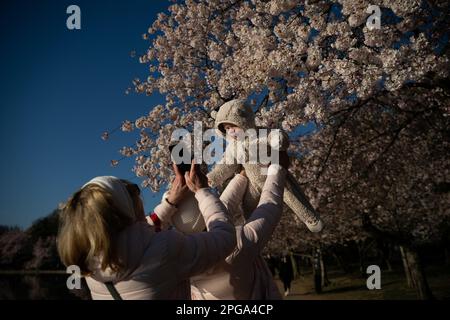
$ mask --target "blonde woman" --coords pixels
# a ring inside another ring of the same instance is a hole
[[[155,209],[156,214],[171,215],[177,211],[177,204],[190,189],[194,193],[206,223],[208,232],[189,235],[184,235],[174,230],[158,232],[147,223],[138,186],[114,177],[97,177],[87,183],[70,198],[61,214],[61,223],[58,239],[58,250],[64,265],[78,265],[86,278],[93,299],[190,299],[189,277],[203,272],[225,258],[232,251],[236,244],[235,228],[229,222],[225,208],[218,198],[207,188],[207,177],[193,164],[190,171],[184,178],[174,164],[176,176],[169,194],[168,201]],[[169,218],[161,216],[161,220]]]

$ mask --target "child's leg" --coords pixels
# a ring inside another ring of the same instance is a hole
[[[242,206],[245,219],[248,219],[251,214],[256,208],[258,205],[261,194],[261,192],[256,189],[251,182],[252,181],[249,181],[246,192],[244,196],[244,198]]]
[[[288,179],[285,190],[284,195],[284,202],[308,228],[311,232],[317,232],[321,231],[322,227],[322,223],[318,215],[301,189],[298,183],[292,175],[288,172]]]

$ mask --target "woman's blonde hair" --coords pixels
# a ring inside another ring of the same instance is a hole
[[[60,224],[57,241],[57,246],[59,255],[63,263],[67,266],[72,265],[76,265],[80,267],[82,273],[86,275],[92,272],[89,268],[89,264],[96,259],[100,259],[101,265],[101,269],[104,270],[108,267],[117,272],[124,266],[117,254],[116,245],[117,238],[120,232],[126,227],[132,224],[133,220],[130,216],[118,209],[114,202],[112,195],[106,190],[100,186],[93,184],[89,184],[74,194],[63,207],[60,216]],[[124,180],[122,180],[126,185],[128,191],[134,202],[136,208],[136,203],[140,192],[138,187]]]

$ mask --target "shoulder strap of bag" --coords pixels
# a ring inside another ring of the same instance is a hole
[[[107,282],[103,283],[105,284],[109,292],[115,301],[116,300],[122,300],[122,299],[119,293],[115,287],[112,282]]]

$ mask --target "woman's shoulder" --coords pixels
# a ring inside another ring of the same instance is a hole
[[[118,240],[119,252],[124,252],[129,257],[131,251],[133,255],[142,256],[158,256],[167,255],[169,251],[173,250],[172,247],[177,246],[182,242],[182,235],[178,232],[174,230],[166,230],[158,232],[155,231],[154,227],[145,222],[138,222],[126,228],[120,235]]]
[[[177,251],[179,250],[186,238],[183,234],[178,231],[174,229],[171,229],[162,231],[158,232],[155,232],[152,237],[151,241],[146,249],[146,254],[148,255],[161,254],[165,256],[176,254]]]

